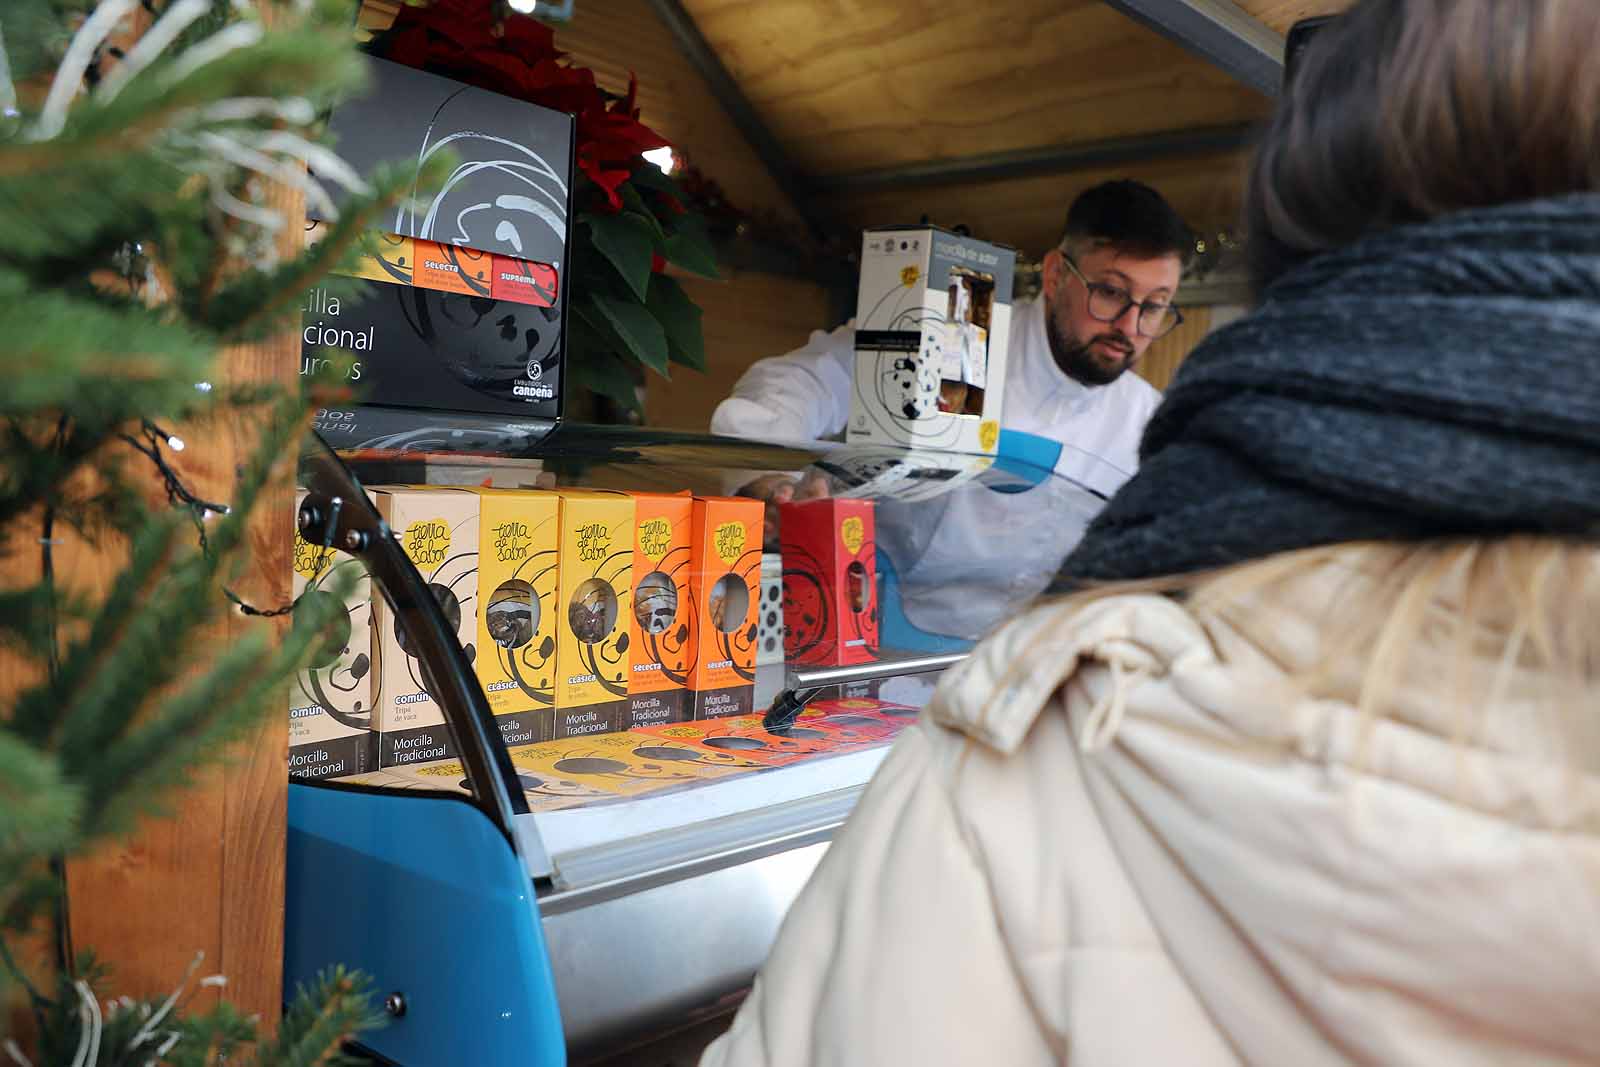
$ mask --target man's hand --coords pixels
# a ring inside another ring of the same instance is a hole
[[[776,552],[779,548],[779,528],[778,505],[789,501],[825,498],[831,496],[831,488],[825,476],[816,471],[806,471],[798,477],[786,474],[770,474],[756,479],[738,490],[738,495],[761,500],[766,503],[763,533],[763,549]]]

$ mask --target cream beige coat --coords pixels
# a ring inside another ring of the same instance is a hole
[[[1118,596],[1075,609],[1045,605],[996,633],[943,682],[924,720],[898,742],[791,913],[751,996],[703,1065],[1185,1065],[1471,1065],[1600,1063],[1600,763],[1525,702],[1515,675],[1489,715],[1463,716],[1451,700],[1447,651],[1419,646],[1392,708],[1374,724],[1354,710],[1358,664],[1322,690],[1339,698],[1300,699],[1283,683],[1318,658],[1319,618],[1335,593],[1360,595],[1349,574],[1329,565],[1228,618],[1200,618],[1161,596]]]

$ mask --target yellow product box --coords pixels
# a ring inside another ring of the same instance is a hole
[[[692,628],[696,646],[695,659],[689,671],[688,689],[692,692],[692,719],[749,714],[754,710],[754,688],[764,509],[762,502],[743,498],[695,497],[693,503],[691,530],[692,550],[690,597],[696,615]]]
[[[689,494],[634,493],[635,515],[633,610],[630,620],[630,652],[629,701],[621,725],[625,728],[685,721],[688,717],[687,680],[696,645],[688,589],[692,561],[691,528],[693,501]]]
[[[384,487],[371,490],[377,508],[438,602],[470,661],[476,657],[478,599],[479,497],[471,491],[428,487]],[[378,734],[379,766],[389,767],[448,758],[457,754],[454,739],[407,636],[385,598],[373,598],[373,645],[377,652],[379,697],[375,704],[374,727]]]
[[[557,491],[561,500],[559,583],[561,609],[558,621],[555,738],[587,736],[616,730],[628,697],[629,656],[635,508],[633,498],[621,492],[563,489]]]
[[[475,490],[479,503],[478,582],[481,608],[477,616],[476,672],[507,746],[544,742],[553,738],[555,692],[558,673],[557,636],[560,611],[558,553],[560,542],[561,498],[553,492],[488,488]]]
[[[416,240],[409,236],[387,233],[369,233],[370,248],[361,250],[356,266],[340,273],[348,276],[406,286],[412,286],[416,270]],[[327,223],[308,219],[304,237],[305,248],[309,248],[318,243],[328,231]]]
[[[289,776],[312,779],[339,778],[366,773],[376,768],[376,750],[372,724],[375,679],[371,659],[371,583],[363,562],[343,553],[307,543],[297,530],[294,537],[292,589],[297,617],[303,607],[332,606],[333,624],[326,637],[318,644],[309,663],[296,677],[289,708]],[[306,493],[302,489],[295,497],[296,516]],[[337,606],[327,603],[337,596]]]

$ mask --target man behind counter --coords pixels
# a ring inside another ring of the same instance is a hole
[[[1109,497],[1136,471],[1138,442],[1161,394],[1137,375],[1126,374],[1153,341],[1171,330],[1182,318],[1172,305],[1194,236],[1158,191],[1133,180],[1117,180],[1092,187],[1073,201],[1060,244],[1044,257],[1041,298],[1016,305],[1010,334],[1009,361],[1002,411],[1002,426],[1059,441],[1063,447],[1056,469]],[[827,333],[815,332],[804,348],[753,364],[713,414],[711,431],[722,435],[779,440],[815,440],[842,432],[849,414],[854,346],[853,323]],[[798,486],[785,475],[756,479],[743,492],[774,501],[824,492],[821,484]]]

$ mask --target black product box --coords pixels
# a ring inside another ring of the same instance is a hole
[[[336,300],[326,289],[308,292],[302,316],[302,373],[309,373],[330,346],[348,351],[357,361],[349,376],[368,403],[546,418],[559,417],[564,351],[574,137],[574,117],[384,60],[370,59],[371,77],[366,90],[334,109],[329,124],[341,157],[363,175],[388,162],[419,168],[442,148],[455,155],[458,163],[438,192],[394,209],[377,222],[383,232],[414,239],[410,265],[387,280],[352,281],[359,291]],[[526,273],[540,281],[537,293],[462,284],[463,292],[431,286],[415,261],[450,260],[452,249],[493,255],[497,279],[506,257],[505,274]]]
[[[339,297],[322,288],[310,290],[303,305],[301,374],[312,374],[330,354],[325,345],[344,350],[354,359],[349,371],[350,383],[365,402],[382,405],[495,414],[522,418],[553,419],[559,416],[564,347],[562,309],[362,279],[347,279],[345,284],[358,290]]]

